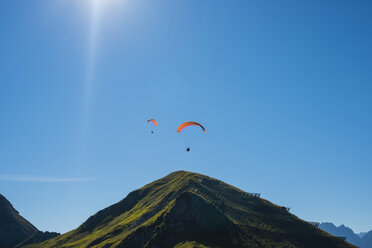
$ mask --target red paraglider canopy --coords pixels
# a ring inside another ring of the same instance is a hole
[[[156,127],[158,125],[156,120],[154,119],[150,119],[146,122],[152,122]]]
[[[196,125],[202,128],[202,129],[205,133],[205,128],[200,124],[196,122],[191,122],[191,121],[189,122],[185,122],[178,126],[177,131],[177,133],[179,133],[185,128],[189,126]]]

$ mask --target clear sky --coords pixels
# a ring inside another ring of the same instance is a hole
[[[291,208],[291,212],[308,221],[328,221],[349,226],[358,232],[372,230],[372,141],[372,69],[372,1],[330,1],[189,0],[42,0],[24,1],[1,0],[0,8],[0,193],[9,199],[21,214],[42,230],[65,232],[76,227],[99,210],[119,201],[132,191],[175,170],[189,170],[215,177],[249,192],[257,192],[270,201]],[[177,135],[176,128],[182,121],[199,121],[207,128],[206,134],[194,126]],[[148,118],[156,118],[160,125],[152,136]],[[191,146],[191,152],[185,152],[186,146]]]

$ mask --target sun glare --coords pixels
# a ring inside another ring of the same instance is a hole
[[[105,36],[103,33],[106,19],[112,15],[117,9],[121,10],[121,4],[127,1],[124,0],[83,0],[84,4],[84,10],[87,14],[87,27],[86,54],[86,61],[83,84],[82,108],[81,119],[80,135],[78,143],[83,152],[88,134],[86,133],[89,125],[92,110],[91,106],[93,101],[96,81],[96,75],[99,68],[99,51],[104,42],[103,37]]]

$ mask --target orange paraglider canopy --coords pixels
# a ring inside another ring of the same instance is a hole
[[[196,122],[191,122],[191,121],[189,122],[185,122],[178,126],[177,131],[177,133],[179,133],[186,127],[194,125],[200,126],[205,133],[205,128],[200,124]]]
[[[146,122],[153,122],[153,123],[156,127],[158,125],[156,120],[154,119],[150,119]]]

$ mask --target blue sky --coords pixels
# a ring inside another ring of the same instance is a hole
[[[372,125],[372,32],[372,4],[368,1],[236,1],[110,0],[101,2],[77,0],[51,1],[47,0],[19,1],[4,0],[0,5],[0,193],[7,197],[21,214],[42,230],[65,232],[76,227],[97,211],[122,199],[131,191],[176,170],[196,171],[220,179],[249,192],[259,192],[268,200],[291,208],[291,212],[308,221],[328,221],[349,226],[358,232],[372,229],[371,205]],[[207,128],[206,134],[194,126],[177,135],[176,128],[182,121],[199,121]],[[157,118],[159,125],[155,135],[150,135],[149,118]],[[190,154],[184,151],[187,145],[192,147]]]

